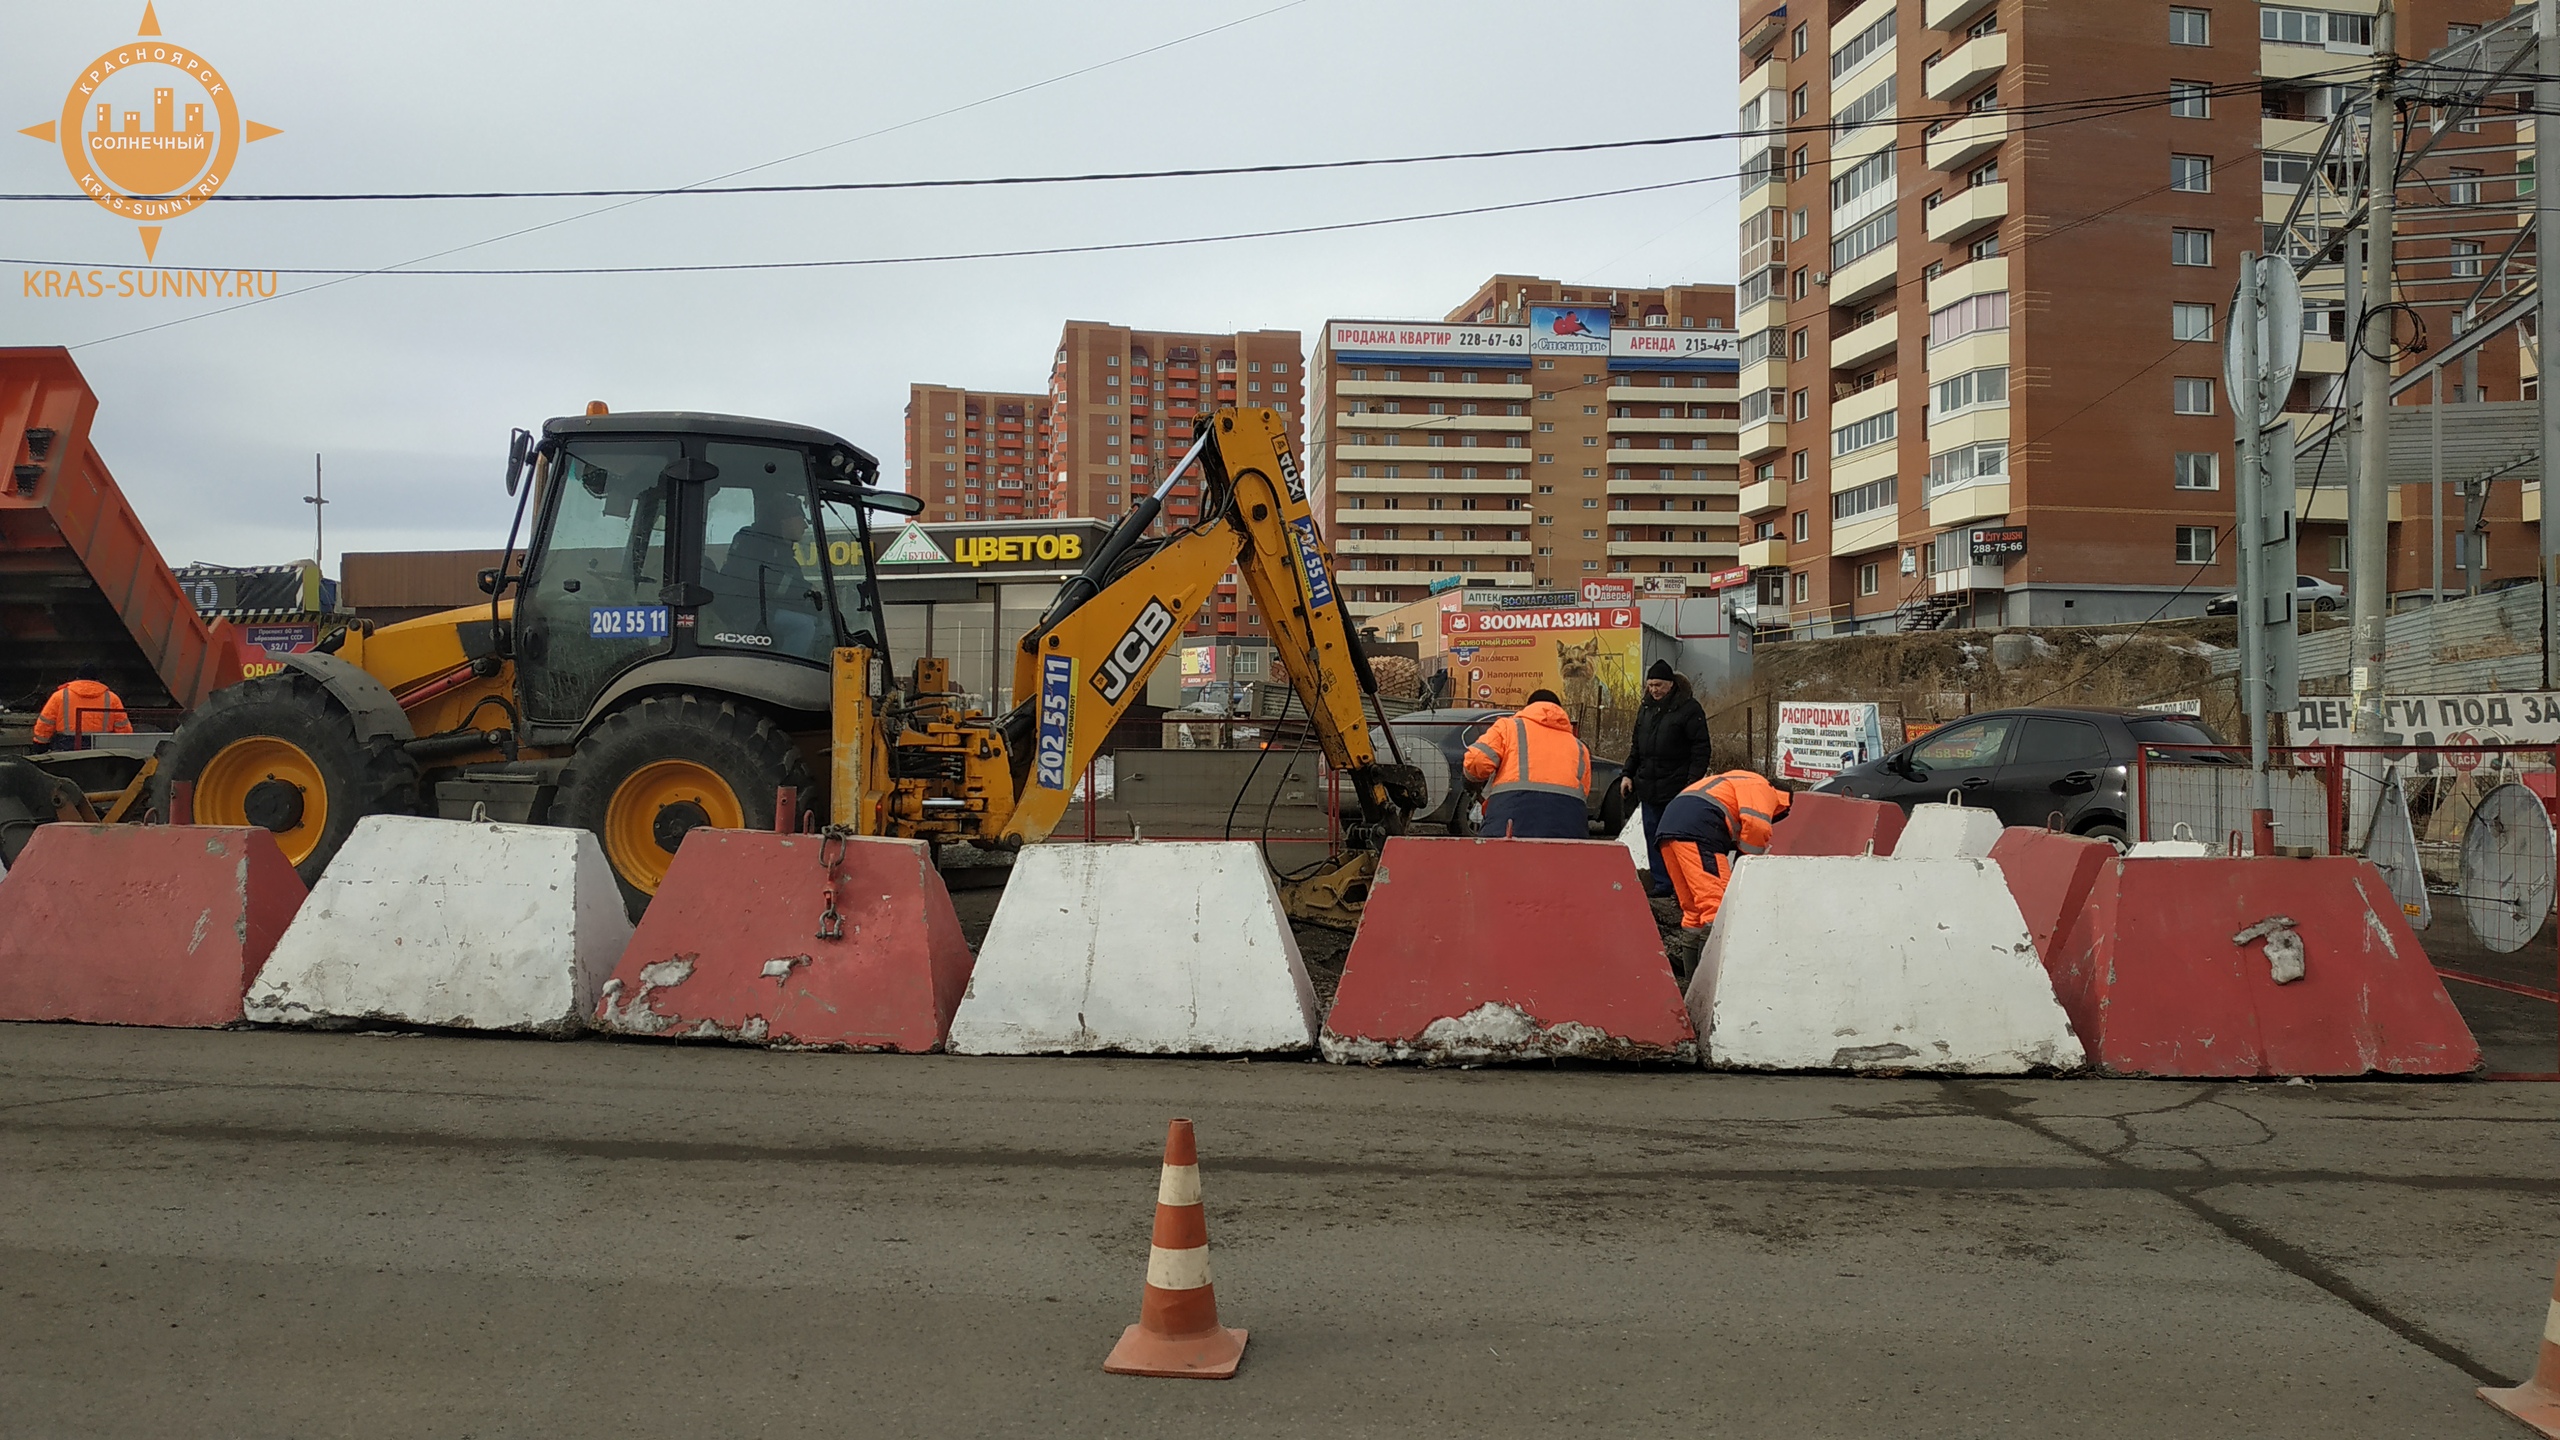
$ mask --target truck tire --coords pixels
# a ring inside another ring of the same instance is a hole
[[[598,837],[632,918],[637,921],[661,883],[685,832],[704,825],[727,829],[772,829],[778,788],[789,785],[806,797],[814,794],[810,774],[793,741],[764,714],[730,699],[687,692],[650,695],[605,717],[579,742],[563,775],[550,813],[555,822],[589,830]]]
[[[193,822],[203,825],[256,826],[270,830],[306,886],[314,884],[359,821],[369,815],[415,813],[420,780],[415,762],[391,736],[359,739],[352,715],[318,680],[297,671],[248,680],[215,692],[177,728],[154,782],[154,804],[166,816],[174,782],[193,784]]]

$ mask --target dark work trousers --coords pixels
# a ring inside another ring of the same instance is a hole
[[[1659,831],[1666,806],[1645,801],[1641,806],[1641,817],[1645,832],[1649,862],[1648,874],[1651,893],[1657,896],[1669,896],[1674,894],[1674,889],[1663,859]]]

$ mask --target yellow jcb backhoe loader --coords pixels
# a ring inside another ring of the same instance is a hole
[[[876,459],[834,435],[786,423],[685,412],[609,414],[600,406],[513,436],[507,482],[519,505],[501,568],[482,577],[491,603],[382,627],[350,626],[270,675],[218,691],[178,728],[157,772],[163,814],[173,783],[190,783],[195,821],[270,828],[307,882],[315,878],[363,815],[417,812],[585,827],[598,835],[635,916],[657,888],[684,834],[695,827],[770,828],[786,789],[809,816],[861,832],[1005,849],[1046,838],[1073,800],[1081,775],[1192,613],[1231,566],[1244,577],[1327,759],[1350,779],[1360,809],[1343,854],[1287,889],[1293,914],[1344,925],[1354,918],[1378,845],[1424,802],[1420,772],[1375,754],[1362,698],[1376,689],[1327,567],[1282,416],[1266,408],[1224,409],[1199,422],[1190,451],[1105,539],[1019,644],[1009,714],[961,713],[921,665],[922,684],[896,684],[873,566],[875,513],[916,514],[917,498],[879,488]],[[1200,520],[1153,535],[1168,488],[1196,462],[1205,484]],[[514,559],[528,504],[534,518],[521,565]]]

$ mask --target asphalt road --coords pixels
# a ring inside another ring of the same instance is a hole
[[[0,1025],[0,1431],[10,1436],[1407,1435],[2510,1437],[2525,1434],[2471,1392],[2530,1366],[2560,1245],[2560,1093],[2545,1085],[2284,1085],[1737,1078],[1689,1072],[1349,1070],[1312,1064],[855,1057],[656,1044]],[[1099,1360],[1137,1309],[1164,1120],[1197,1118],[1222,1309],[1253,1335],[1240,1377],[1223,1384],[1104,1377]]]

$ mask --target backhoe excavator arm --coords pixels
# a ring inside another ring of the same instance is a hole
[[[1384,761],[1373,751],[1362,695],[1374,689],[1325,560],[1283,416],[1267,408],[1223,409],[1202,422],[1190,452],[1114,531],[1023,640],[1016,660],[1015,693],[1029,698],[1006,722],[1007,746],[1019,773],[1018,798],[1002,834],[1025,843],[1045,838],[1064,813],[1080,777],[1195,610],[1232,565],[1252,592],[1278,656],[1330,765],[1352,779],[1362,816],[1348,834],[1356,849],[1374,848],[1423,802],[1419,772]],[[1173,485],[1195,460],[1202,466],[1204,499],[1200,522],[1157,539],[1145,536]]]

